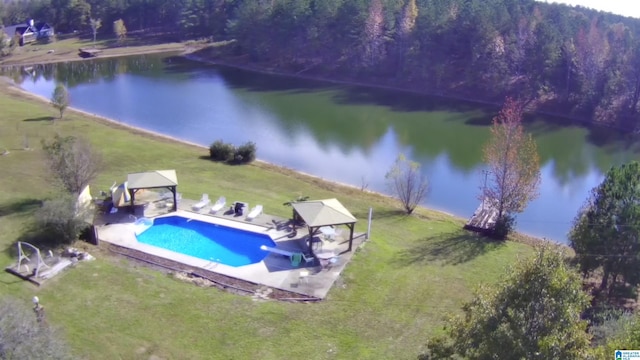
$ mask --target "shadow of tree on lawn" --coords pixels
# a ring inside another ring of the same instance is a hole
[[[24,199],[10,203],[0,204],[0,216],[6,216],[18,213],[33,211],[40,207],[43,201],[36,199]]]
[[[392,218],[396,217],[401,220],[408,216],[405,212],[399,209],[384,209],[382,210],[374,210],[372,218],[375,220],[378,219]],[[364,210],[360,211],[357,210],[352,212],[352,215],[358,219],[368,219],[368,210]]]
[[[476,234],[461,230],[451,233],[445,233],[433,235],[419,240],[417,244],[407,249],[400,251],[396,257],[395,262],[404,266],[423,263],[438,262],[444,265],[458,265],[472,260],[476,257],[501,248],[505,244]]]
[[[31,118],[24,119],[21,121],[28,122],[47,121],[51,121],[55,119],[53,116],[41,116],[43,117]]]

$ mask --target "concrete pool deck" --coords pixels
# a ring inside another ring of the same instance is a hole
[[[123,213],[117,214],[104,214],[102,218],[97,220],[95,227],[97,238],[102,241],[187,265],[245,281],[321,299],[325,298],[333,285],[354,255],[355,251],[364,240],[364,235],[356,236],[354,233],[353,251],[348,252],[348,239],[338,236],[331,240],[325,240],[318,236],[313,237],[322,253],[335,253],[333,262],[322,261],[326,267],[321,265],[319,258],[308,263],[304,261],[297,267],[292,266],[289,258],[275,253],[270,253],[260,262],[243,266],[235,267],[194,257],[138,242],[135,234],[136,226],[136,217]],[[309,235],[306,227],[298,228],[294,234],[288,226],[276,226],[284,223],[288,220],[262,214],[252,222],[234,220],[232,216],[224,215],[222,210],[218,216],[189,210],[195,201],[183,201],[179,203],[178,212],[159,212],[155,209],[144,210],[135,214],[151,218],[169,216],[179,216],[238,229],[267,234],[275,241],[278,249],[294,252],[308,253],[306,246]]]

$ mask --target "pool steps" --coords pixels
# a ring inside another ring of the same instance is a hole
[[[143,218],[138,219],[133,223],[134,231],[135,235],[137,236],[144,232],[145,231],[153,225],[153,220],[148,218],[143,217]]]

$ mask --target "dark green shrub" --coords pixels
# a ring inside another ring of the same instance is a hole
[[[256,159],[256,151],[257,151],[255,143],[251,142],[247,142],[236,149],[235,154],[235,159],[237,163],[250,163]]]
[[[235,147],[231,144],[226,143],[221,140],[217,140],[210,146],[209,150],[210,154],[210,158],[215,161],[222,161],[226,162],[234,160],[234,155],[236,151]]]
[[[495,224],[490,235],[493,238],[497,240],[505,240],[508,235],[515,227],[516,222],[514,216],[508,214],[504,214],[499,218],[497,219]]]
[[[39,239],[43,242],[51,246],[71,243],[79,238],[79,236],[88,225],[84,220],[87,216],[87,209],[78,209],[76,205],[76,200],[71,196],[64,194],[59,197],[49,200],[44,201],[43,205],[36,213],[36,218],[39,229],[46,235],[47,239]]]

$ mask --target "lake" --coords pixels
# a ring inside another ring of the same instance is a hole
[[[484,180],[481,149],[488,139],[491,120],[499,109],[467,102],[402,92],[269,75],[202,63],[175,56],[148,55],[16,68],[5,72],[27,91],[49,98],[58,80],[68,85],[74,107],[133,125],[206,146],[218,139],[237,144],[252,141],[256,143],[260,159],[332,180],[387,193],[384,176],[400,153],[421,164],[423,173],[430,181],[431,191],[423,205],[468,218],[479,204],[478,196]],[[636,159],[640,148],[632,141],[612,132],[589,129],[579,125],[570,125],[548,116],[533,115],[526,118],[526,128],[536,139],[541,159],[542,182],[539,195],[517,219],[517,228],[522,232],[564,243],[574,217],[593,187],[599,184],[609,167]],[[292,190],[290,197],[301,195]]]

